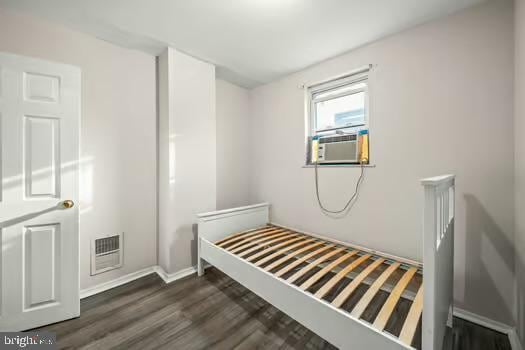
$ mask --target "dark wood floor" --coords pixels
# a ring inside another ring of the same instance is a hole
[[[336,348],[228,277],[211,267],[201,279],[194,275],[167,285],[155,273],[128,284],[82,300],[81,317],[42,328],[56,333],[59,347],[63,349],[258,349],[334,349]],[[455,328],[447,336],[446,343],[456,349],[506,350],[511,348],[506,336],[455,318]]]

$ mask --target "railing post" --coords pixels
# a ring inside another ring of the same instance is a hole
[[[442,319],[442,307],[452,303],[452,282],[443,283],[443,273],[452,278],[449,266],[453,266],[453,261],[447,261],[453,259],[453,227],[454,203],[450,204],[450,195],[451,187],[454,195],[454,175],[445,175],[421,180],[424,190],[423,229],[423,281],[424,285],[422,331],[422,350],[439,350],[443,343],[441,337],[444,333],[445,323]],[[442,285],[436,285],[438,279]],[[452,236],[446,236],[447,232]]]
[[[435,269],[435,257],[437,242],[437,210],[436,187],[430,183],[423,183],[424,189],[423,229],[423,272],[424,294],[424,302],[422,320],[422,349],[429,350],[433,350],[434,342],[434,328],[435,312],[433,302],[435,295],[435,277],[434,273]]]

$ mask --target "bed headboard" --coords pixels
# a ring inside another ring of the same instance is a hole
[[[264,226],[270,222],[269,217],[269,203],[262,203],[253,205],[211,212],[203,213],[197,215],[198,221],[198,240],[197,244],[198,254],[198,275],[201,276],[204,272],[204,262],[201,258],[201,240],[204,239],[213,243],[230,235],[231,234]]]
[[[261,203],[253,205],[217,211],[198,214],[198,234],[199,238],[203,238],[211,242],[214,242],[226,237],[230,234],[260,227],[269,223],[269,203]]]
[[[425,192],[423,224],[423,270],[424,292],[422,330],[422,348],[426,350],[441,350],[443,346],[443,341],[447,325],[451,326],[452,320],[453,294],[454,223],[455,213],[455,175],[445,175],[421,180]]]

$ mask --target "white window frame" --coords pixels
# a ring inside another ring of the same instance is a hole
[[[336,133],[337,130],[348,130],[352,132],[357,132],[362,129],[369,129],[369,72],[370,68],[367,65],[366,69],[362,69],[337,77],[305,86],[306,114],[306,122],[307,128],[306,139],[320,134],[327,135],[331,133]],[[316,130],[317,120],[315,103],[353,94],[365,92],[365,110],[364,123],[359,125],[345,126],[321,130]],[[356,84],[360,82],[366,82],[365,88],[355,89],[321,99],[314,99],[314,95],[323,92],[349,85]]]

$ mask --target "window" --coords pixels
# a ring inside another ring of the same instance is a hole
[[[311,164],[310,154],[312,138],[334,135],[354,134],[364,129],[368,129],[368,69],[355,74],[346,76],[307,87],[307,119],[308,123],[307,146],[307,164]]]
[[[308,94],[310,101],[310,119],[312,128],[310,136],[314,136],[320,133],[327,133],[340,129],[350,129],[361,128],[367,125],[367,75],[359,74],[361,75],[343,78],[312,86],[308,88]]]

